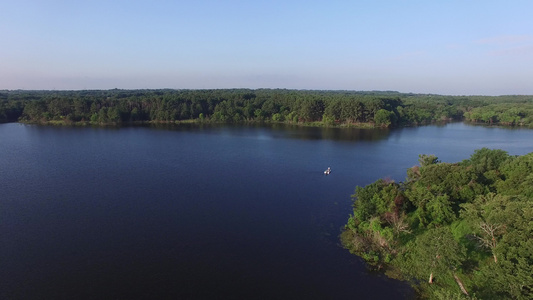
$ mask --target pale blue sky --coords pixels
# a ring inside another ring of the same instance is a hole
[[[533,94],[533,1],[450,0],[328,1],[293,1],[289,0],[247,1],[111,1],[0,0],[0,89],[99,89],[122,88],[127,89],[150,88],[276,88],[303,89],[392,90],[404,92],[468,95]]]

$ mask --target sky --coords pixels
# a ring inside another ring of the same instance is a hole
[[[67,0],[0,0],[0,89],[78,90],[83,89],[158,89],[277,88],[319,90],[393,91],[450,95],[486,95],[533,94],[533,0],[510,0],[501,1],[483,0],[346,0],[342,1],[252,0],[242,1],[188,0],[163,1]]]

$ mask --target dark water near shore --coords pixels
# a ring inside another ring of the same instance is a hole
[[[403,181],[407,168],[417,164],[418,154],[436,154],[441,161],[454,162],[467,158],[480,147],[498,148],[520,156],[533,151],[533,131],[478,127],[456,124],[387,130],[274,127],[167,127],[159,128],[129,127],[121,129],[45,127],[16,124],[0,124],[0,299],[7,299],[382,299],[410,298],[413,294],[408,285],[366,272],[363,262],[338,246],[338,235],[351,210],[350,196],[356,185],[364,185],[384,176]],[[332,166],[332,175],[324,176],[322,171]]]

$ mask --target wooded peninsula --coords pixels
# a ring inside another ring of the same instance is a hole
[[[533,127],[533,96],[447,96],[428,94],[401,93],[392,91],[373,91],[369,92],[269,89],[238,89],[182,90],[165,89],[153,90],[126,90],[115,89],[111,90],[49,91],[0,90],[0,122],[12,122],[16,121],[46,124],[117,124],[151,122],[158,123],[205,122],[224,123],[265,122],[279,122],[302,125],[323,126],[389,127],[421,125],[441,121],[463,120],[469,122],[500,125]]]
[[[430,155],[420,155],[419,165],[408,169],[406,182],[396,182],[381,179],[364,187],[356,187],[353,197],[353,211],[341,236],[342,244],[353,253],[361,257],[373,267],[384,271],[390,277],[410,281],[422,298],[437,299],[533,299],[533,153],[521,156],[511,156],[504,151],[484,148],[476,151],[470,158],[458,163],[439,162],[437,157]]]

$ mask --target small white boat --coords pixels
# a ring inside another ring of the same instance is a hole
[[[325,176],[326,175],[329,175],[331,173],[331,169],[329,166],[328,169],[324,171]]]

